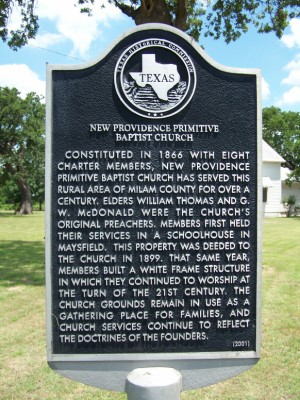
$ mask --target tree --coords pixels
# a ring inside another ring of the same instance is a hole
[[[291,173],[289,177],[288,182],[296,181],[300,182],[300,112],[289,112],[283,111],[279,108],[275,107],[263,108],[263,136],[264,140],[280,154],[284,158],[287,163],[287,166],[291,169]]]
[[[28,43],[29,39],[35,38],[38,31],[38,17],[35,12],[35,8],[36,0],[19,0],[16,2],[13,0],[6,0],[4,1],[0,1],[0,37],[4,42],[8,41],[8,45],[15,50],[19,48]],[[7,27],[9,22],[10,17],[14,9],[14,7],[18,8],[21,15],[21,20],[19,28],[16,30],[12,30],[9,32]]]
[[[188,33],[198,41],[200,35],[208,36],[218,39],[223,36],[227,43],[234,41],[247,31],[250,25],[254,25],[258,32],[263,33],[274,32],[280,38],[292,18],[300,17],[300,0],[266,0],[262,1],[248,0],[148,0],[106,0],[121,10],[124,14],[133,19],[136,25],[151,22],[156,22],[168,24]],[[36,36],[38,29],[38,19],[35,8],[36,0],[0,1],[0,36],[11,48],[16,49],[26,44],[28,40]],[[13,6],[18,6],[22,16],[22,21],[19,29],[9,32],[7,28],[8,22]],[[99,3],[99,13],[103,4],[103,0],[76,0],[82,12],[91,14],[91,6]]]
[[[6,181],[0,179],[0,207],[5,208],[16,210],[20,210],[21,200],[21,194],[19,188],[14,180],[4,180]],[[40,211],[42,211],[44,202],[45,195],[44,174],[44,165],[43,160],[39,169],[35,171],[35,174],[31,176],[28,180],[28,186],[30,187],[30,191],[33,205],[37,205]]]
[[[32,213],[32,195],[30,185],[38,179],[43,187],[43,180],[42,176],[44,167],[44,141],[45,137],[44,132],[45,106],[41,102],[41,98],[34,93],[29,93],[24,100],[16,88],[0,88],[0,183],[4,183],[10,180],[15,182],[18,187],[21,197],[21,202],[18,212],[21,214],[27,214]]]

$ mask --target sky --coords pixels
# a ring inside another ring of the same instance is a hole
[[[16,87],[24,98],[28,92],[34,92],[45,97],[46,77],[46,64],[76,64],[101,58],[101,54],[109,48],[113,42],[121,37],[125,32],[134,27],[134,22],[111,5],[101,8],[94,6],[92,17],[80,13],[79,8],[74,6],[75,0],[38,0],[37,5],[37,13],[39,17],[39,31],[37,37],[24,47],[16,51],[10,50],[6,43],[0,42],[0,86]],[[280,40],[273,33],[267,34],[258,34],[252,28],[237,41],[227,45],[223,39],[216,40],[203,38],[199,43],[210,57],[220,64],[238,68],[257,68],[262,70],[262,103],[263,107],[277,106],[286,111],[295,111],[300,112],[300,20],[293,19]],[[20,18],[16,9],[11,16],[9,29],[16,27]]]

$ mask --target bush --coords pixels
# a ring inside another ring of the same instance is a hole
[[[296,197],[293,195],[291,195],[286,198],[283,199],[282,203],[286,210],[287,216],[288,217],[290,217],[292,215],[293,209],[296,203]]]

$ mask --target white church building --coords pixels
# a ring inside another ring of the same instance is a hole
[[[262,158],[263,162],[262,169],[263,202],[263,215],[266,217],[273,217],[286,216],[286,210],[281,201],[293,194],[296,198],[296,207],[300,207],[300,183],[296,182],[289,186],[284,182],[289,172],[288,168],[283,168],[282,165],[285,161],[273,148],[264,141],[263,140],[262,153]]]

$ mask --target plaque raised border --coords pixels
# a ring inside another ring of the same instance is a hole
[[[105,354],[54,354],[52,350],[53,339],[52,334],[52,298],[51,253],[51,188],[52,178],[51,174],[52,156],[52,72],[58,70],[81,70],[93,66],[107,55],[118,43],[119,43],[119,39],[103,54],[101,58],[85,64],[72,66],[66,65],[58,65],[54,66],[48,65],[47,70],[47,113],[46,118],[47,124],[46,135],[46,283],[47,323],[47,357],[49,366],[65,377],[90,385],[106,389],[124,391],[126,377],[130,371],[136,368],[151,367],[170,367],[179,370],[183,377],[183,390],[207,386],[234,376],[252,367],[258,360],[260,356],[261,330],[260,326],[261,314],[260,308],[261,300],[261,267],[262,263],[261,248],[261,221],[262,209],[260,200],[257,205],[257,285],[256,289],[257,301],[256,351],[209,352],[163,353]],[[257,174],[258,178],[257,187],[257,199],[261,199],[261,149],[262,145],[261,130],[262,123],[261,116],[261,103],[260,94],[261,90],[260,71],[255,69],[243,69],[228,67],[218,64],[207,55],[194,40],[184,33],[174,28],[160,24],[145,24],[128,31],[120,40],[136,32],[151,30],[159,30],[174,33],[186,41],[213,67],[221,71],[236,74],[250,74],[256,76],[257,84]]]

